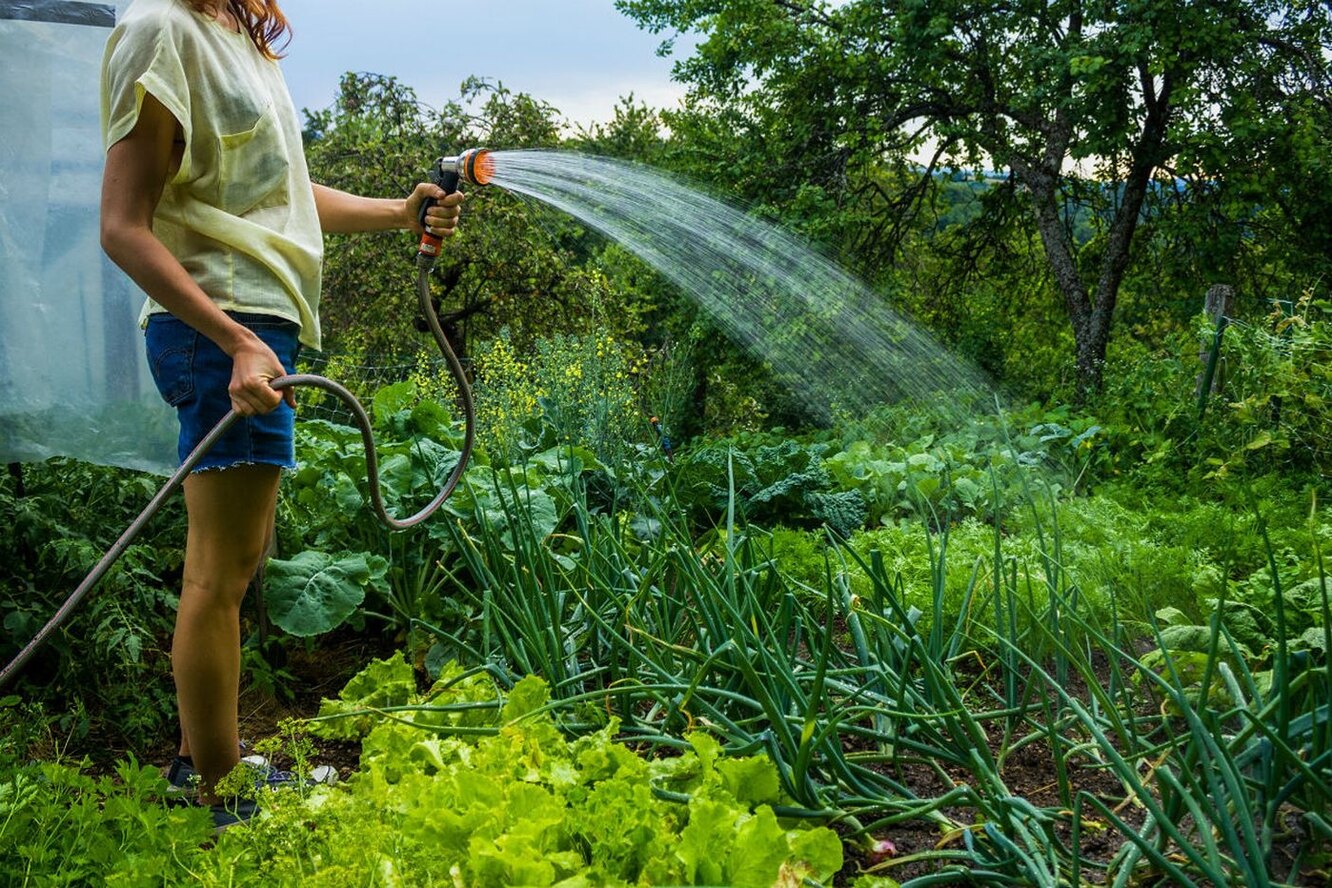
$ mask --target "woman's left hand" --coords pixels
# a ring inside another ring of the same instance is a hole
[[[420,183],[407,199],[406,206],[411,228],[419,234],[423,232],[420,223],[420,208],[427,199],[433,199],[437,202],[426,211],[426,230],[435,236],[448,237],[454,234],[460,215],[460,205],[465,199],[465,194],[456,191],[448,195],[439,186],[429,183]]]

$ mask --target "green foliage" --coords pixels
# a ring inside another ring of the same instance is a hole
[[[212,824],[206,809],[195,807],[167,807],[159,803],[167,784],[155,768],[140,766],[132,759],[118,764],[114,775],[89,776],[81,766],[53,763],[0,770],[0,882],[10,885],[54,885],[103,884],[116,886],[183,884],[191,879],[193,862],[200,856],[200,846],[211,836]]]
[[[995,334],[1013,329],[1008,311],[989,330],[979,323],[994,302],[1045,303],[1016,325],[1022,334],[1039,331],[1037,318],[1064,311],[1070,334],[1018,339],[1018,348],[1047,343],[1039,369],[1074,369],[1080,391],[1096,390],[1119,295],[1126,280],[1148,293],[1161,270],[1186,288],[1225,279],[1261,287],[1274,269],[1326,268],[1329,189],[1327,185],[1329,11],[1283,2],[1103,6],[952,3],[716,4],[682,0],[620,0],[618,7],[649,29],[698,35],[692,53],[677,63],[676,75],[691,88],[682,109],[664,115],[673,135],[666,161],[764,208],[774,218],[797,218],[801,227],[864,269],[893,267],[900,247],[918,253],[922,244],[913,238],[951,210],[940,202],[948,184],[991,168],[998,182],[983,212],[955,214],[967,233],[940,239],[942,262],[927,278],[902,276],[902,291],[949,292],[948,301],[921,299],[927,310],[963,315],[953,327],[987,367],[996,368],[1009,346]],[[1014,274],[1013,252],[1034,258],[1027,281]],[[1130,273],[1129,264],[1156,237],[1149,260]],[[1025,386],[1030,364],[1014,363],[1015,381]],[[968,301],[977,288],[981,305],[950,309],[946,303]],[[1056,346],[1064,346],[1062,368],[1052,360]]]
[[[349,783],[309,793],[287,792],[264,796],[264,816],[224,834],[212,849],[206,845],[211,827],[206,809],[162,805],[165,782],[155,770],[124,762],[113,777],[91,778],[72,766],[50,764],[0,772],[0,874],[6,884],[230,884],[260,880],[267,884],[335,885],[409,875],[413,884],[460,878],[468,884],[722,884],[758,887],[808,878],[826,882],[842,867],[841,841],[830,829],[780,821],[772,808],[785,802],[773,766],[765,757],[722,759],[717,742],[702,733],[691,736],[692,750],[677,757],[646,761],[615,740],[615,725],[570,742],[540,710],[549,690],[531,676],[514,687],[502,711],[495,707],[490,683],[449,666],[411,728],[398,720],[371,719],[360,771]],[[400,690],[400,671],[385,660],[354,678],[341,697],[364,705],[411,698]],[[448,733],[469,723],[491,725],[487,735],[470,742]],[[478,716],[462,722],[448,712],[475,703]]]
[[[1172,781],[1213,737],[1228,745],[1224,756],[1257,755],[1256,741],[1227,724],[1202,737],[1121,713],[1155,712],[1156,679],[1167,682],[1171,713],[1198,697],[1193,684],[1208,666],[1179,657],[1161,674],[1131,655],[1160,599],[1155,571],[1173,560],[1190,596],[1204,599],[1217,567],[1235,563],[1225,542],[1234,529],[1211,524],[1217,514],[1206,507],[1156,515],[1146,526],[1135,512],[1100,496],[1064,504],[1020,503],[999,529],[971,519],[933,537],[907,523],[855,535],[846,547],[826,547],[809,535],[782,530],[771,537],[740,521],[698,541],[689,536],[676,515],[657,514],[657,533],[639,538],[629,522],[591,519],[575,507],[575,530],[558,546],[531,539],[507,553],[488,534],[460,547],[467,559],[457,590],[476,610],[472,631],[440,626],[441,637],[506,675],[536,668],[559,689],[548,706],[583,724],[605,705],[630,735],[666,745],[690,724],[706,720],[733,750],[763,744],[777,766],[781,787],[804,805],[848,805],[861,823],[872,816],[892,824],[899,804],[938,814],[942,800],[904,800],[897,783],[866,794],[879,772],[858,768],[854,750],[877,743],[876,761],[902,760],[942,770],[946,763],[969,771],[966,788],[949,777],[950,802],[975,808],[964,823],[986,822],[985,836],[1009,838],[998,864],[980,842],[966,854],[1025,882],[1053,881],[1084,862],[1066,858],[1048,831],[1062,815],[1018,801],[1005,783],[1003,761],[1038,735],[1049,741],[1063,811],[1092,804],[1071,785],[1071,760],[1137,781],[1140,768],[1170,749]],[[1289,692],[1291,711],[1309,713],[1326,680],[1325,667],[1313,659]],[[1038,702],[1063,693],[1076,669],[1090,699],[1061,704],[1062,715]],[[1170,837],[1190,854],[1208,845],[1209,826]],[[1193,799],[1204,790],[1161,784],[1132,791]],[[1325,805],[1327,781],[1320,776],[1300,790]],[[1184,562],[1193,539],[1210,539],[1216,550]],[[1261,811],[1260,790],[1246,783],[1245,811]],[[1277,693],[1255,674],[1253,687],[1267,700]],[[1113,763],[1104,757],[1126,743],[1134,752]],[[1211,860],[1208,879],[1229,870],[1225,861]],[[1063,718],[1080,718],[1078,734],[1066,734]],[[1315,756],[1325,738],[1318,728],[1309,739]],[[1134,870],[1136,858],[1126,852],[1120,873]],[[1304,577],[1317,558],[1299,557]],[[940,817],[940,830],[967,829]],[[1273,764],[1294,780],[1294,764]],[[1130,848],[1132,828],[1116,825]]]
[[[809,526],[824,523],[844,537],[858,529],[901,520],[924,521],[934,525],[971,516],[987,517],[1027,498],[1030,487],[1055,495],[1066,485],[1076,483],[1075,474],[1100,459],[1100,426],[1087,416],[1030,408],[1010,416],[978,417],[959,427],[945,430],[936,423],[919,424],[905,413],[890,411],[846,430],[842,446],[826,440],[804,443],[777,434],[734,436],[693,448],[682,455],[673,472],[674,494],[680,503],[696,509],[695,520],[705,524],[719,521],[733,490],[746,520],[763,525]],[[1022,422],[1021,431],[1009,427]]]
[[[363,553],[338,557],[319,552],[305,551],[288,560],[270,559],[267,567],[265,592],[269,615],[275,625],[291,635],[302,637],[325,633],[343,623],[364,600],[367,587],[373,587],[383,595],[390,594],[385,579],[389,563],[380,556],[368,556]]]
[[[872,524],[914,516],[937,521],[939,516],[959,517],[992,515],[1006,504],[1023,500],[1026,487],[1039,485],[1050,491],[1059,491],[1059,463],[1083,459],[1091,453],[1100,427],[1081,421],[1070,428],[1057,422],[1041,422],[1023,433],[1004,439],[1002,428],[990,421],[938,439],[931,434],[904,445],[873,446],[868,441],[856,441],[828,459],[828,466],[841,488],[861,491],[869,507],[868,518]]]
[[[433,519],[404,533],[390,533],[371,509],[366,483],[366,459],[359,430],[320,420],[302,422],[296,432],[299,468],[284,489],[280,507],[281,550],[295,555],[269,562],[273,622],[293,635],[317,635],[367,615],[376,616],[398,631],[407,631],[416,619],[434,623],[456,607],[442,595],[458,545],[450,522],[460,522],[469,534],[484,528],[511,552],[528,533],[543,539],[556,530],[570,501],[569,486],[584,473],[608,473],[593,453],[583,447],[549,446],[552,432],[543,443],[544,419],[528,416],[524,422],[535,431],[518,454],[522,464],[491,466],[486,452],[477,451],[458,488]],[[405,518],[433,499],[455,467],[463,431],[442,405],[421,396],[415,380],[381,388],[374,400],[374,420],[382,496],[390,514]]]
[[[1241,466],[1249,469],[1290,471],[1325,475],[1332,464],[1332,329],[1332,304],[1307,289],[1295,304],[1277,305],[1264,322],[1228,332],[1222,346],[1225,365],[1223,401],[1214,422],[1206,430],[1213,464],[1221,464],[1218,473],[1229,473]]]
[[[274,805],[272,815],[244,830],[228,833],[202,868],[204,884],[261,873],[277,883],[336,884],[410,872],[413,881],[461,880],[468,884],[717,884],[768,886],[780,878],[828,880],[842,866],[841,842],[830,829],[779,822],[772,806],[784,802],[772,764],[764,758],[722,759],[716,741],[700,733],[690,737],[693,749],[677,757],[646,760],[614,741],[615,725],[570,742],[540,710],[549,693],[544,683],[530,676],[514,686],[502,711],[479,702],[494,700],[489,681],[450,666],[418,705],[394,719],[373,719],[363,746],[362,769],[347,785],[316,794],[307,805]],[[403,693],[403,664],[375,663],[341,694],[347,705],[415,698]],[[459,731],[477,724],[491,727],[474,741]],[[339,722],[334,719],[317,722],[320,731]],[[474,716],[460,722],[458,706]]]
[[[795,526],[825,523],[839,533],[847,536],[865,522],[865,504],[858,491],[835,491],[832,477],[824,466],[827,444],[802,445],[794,441],[745,447],[746,439],[739,437],[691,450],[678,461],[674,473],[674,494],[679,504],[701,510],[701,521],[716,521],[734,499],[749,522]]]
[[[1112,353],[1105,396],[1098,406],[1113,459],[1105,474],[1133,475],[1141,485],[1198,491],[1219,484],[1222,491],[1234,492],[1266,475],[1284,489],[1319,483],[1329,469],[1329,362],[1330,336],[1327,304],[1308,289],[1295,302],[1279,304],[1263,321],[1234,321],[1225,328],[1222,339],[1216,392],[1199,401],[1197,390],[1204,366],[1199,357],[1200,343],[1210,348],[1216,328],[1208,321],[1196,316],[1194,329],[1174,332],[1160,350],[1129,344]]]
[[[1202,677],[1201,664],[1205,664],[1220,631],[1225,635],[1219,646],[1222,656],[1241,670],[1251,673],[1266,693],[1271,691],[1274,662],[1280,657],[1291,656],[1287,677],[1294,677],[1311,665],[1328,663],[1329,639],[1327,583],[1324,576],[1315,576],[1281,592],[1281,602],[1275,602],[1272,575],[1265,570],[1223,591],[1232,598],[1207,597],[1199,601],[1206,622],[1196,623],[1178,608],[1163,608],[1154,614],[1161,626],[1158,639],[1161,650],[1148,653],[1142,660],[1147,667],[1163,671],[1167,651],[1175,661],[1174,667],[1187,675],[1188,683],[1196,685]],[[1227,690],[1219,684],[1210,691],[1223,694]]]
[[[481,467],[468,473],[466,487],[447,504],[448,511],[467,520],[470,527],[481,526],[495,534],[500,544],[511,550],[519,545],[519,539],[530,534],[542,540],[554,531],[561,519],[560,508],[551,492],[545,489],[543,474],[534,462],[525,469],[514,468],[497,470]],[[513,507],[520,502],[521,508]]]
[[[976,364],[1016,403],[1031,401],[1050,404],[1067,402],[1074,393],[1074,338],[1052,281],[1042,268],[1044,260],[1036,233],[1025,228],[1017,207],[1005,206],[1011,184],[984,177],[979,181],[939,182],[940,193],[931,209],[943,216],[935,225],[907,234],[893,263],[872,263],[862,272],[881,285],[895,307],[931,331],[942,343]]]
[[[182,507],[170,502],[125,553],[69,623],[29,662],[21,688],[28,699],[51,702],[66,734],[81,738],[90,731],[142,750],[142,740],[164,729],[171,716],[164,641],[174,622],[184,524]],[[60,459],[20,467],[24,490],[19,495],[17,474],[6,474],[0,481],[0,524],[8,529],[0,538],[0,660],[8,662],[49,619],[157,491],[161,478]]]
[[[601,307],[613,322],[631,326],[636,311],[621,311],[617,291],[589,262],[596,247],[585,231],[568,218],[496,189],[476,188],[469,195],[457,234],[448,240],[432,275],[432,289],[454,351],[466,358],[471,342],[488,339],[507,327],[525,344],[538,334],[587,331],[592,313]],[[464,81],[459,96],[436,109],[420,101],[415,92],[392,77],[348,73],[333,108],[307,113],[306,150],[313,180],[354,193],[376,196],[407,195],[423,178],[437,156],[480,146],[498,149],[550,147],[558,143],[558,110],[532,97],[479,78]],[[358,357],[414,354],[424,340],[417,324],[415,277],[403,263],[414,252],[414,235],[392,234],[331,236],[327,245],[321,311],[326,349]]]
[[[594,123],[589,127],[581,129],[572,146],[587,153],[632,160],[652,165],[660,159],[666,145],[662,132],[663,124],[660,114],[642,102],[636,101],[632,94],[621,98],[614,109],[611,121],[607,123]]]
[[[375,725],[373,714],[354,714],[391,706],[404,706],[419,701],[414,673],[410,665],[401,657],[390,657],[382,660],[373,661],[365,667],[344,686],[336,700],[325,699],[321,704],[317,719],[330,717],[328,721],[316,720],[311,725],[311,734],[330,739],[361,739]]]
[[[545,450],[557,445],[587,447],[602,464],[618,465],[635,445],[641,444],[647,424],[635,392],[635,380],[646,368],[646,358],[633,352],[633,347],[605,330],[592,335],[539,336],[522,357],[508,330],[479,348],[476,357],[476,398],[479,440],[497,462],[516,463],[536,450]]]
[[[299,467],[285,485],[279,507],[279,550],[293,556],[277,567],[275,608],[281,627],[300,635],[327,631],[353,615],[368,591],[373,613],[404,629],[413,618],[431,615],[438,608],[439,558],[446,545],[427,528],[393,535],[379,521],[370,506],[366,477],[366,458],[359,430],[319,419],[298,423],[296,443]],[[411,379],[377,391],[372,408],[382,495],[389,513],[405,518],[430,501],[454,469],[463,436],[448,408],[421,395],[422,386]]]
[[[589,513],[583,485],[595,461],[562,447],[504,469],[481,465],[433,544],[455,609],[427,630],[440,641],[425,661],[435,683],[422,691],[412,655],[371,663],[312,724],[319,736],[363,740],[362,771],[344,788],[275,798],[261,821],[223,837],[214,850],[178,853],[195,882],[312,883],[383,876],[533,882],[768,884],[778,875],[827,880],[841,863],[839,839],[827,830],[795,829],[786,816],[841,817],[856,830],[880,818],[926,817],[946,836],[972,829],[972,847],[929,851],[943,878],[959,860],[1012,881],[1053,881],[1084,863],[1059,836],[1072,811],[1085,818],[1093,802],[1068,786],[1067,768],[1109,770],[1152,810],[1152,824],[1180,824],[1172,810],[1213,790],[1188,783],[1199,755],[1235,775],[1233,810],[1255,811],[1286,785],[1314,812],[1328,802],[1322,772],[1295,764],[1323,761],[1315,703],[1326,690],[1327,609],[1317,551],[1331,535],[1320,512],[1301,529],[1302,504],[1269,513],[1283,525],[1260,534],[1223,504],[1178,498],[1154,504],[1130,486],[1103,484],[1092,497],[1033,502],[1011,502],[998,529],[972,517],[932,536],[920,520],[894,521],[834,546],[826,536],[733,523],[699,540],[682,522],[677,500],[640,515]],[[752,436],[726,442],[728,490],[738,453],[749,459],[756,500],[774,513],[807,507],[808,483],[834,444]],[[1033,414],[1015,432],[969,430],[962,440],[1004,442],[1014,468],[1087,457],[1071,428],[1090,420]],[[1230,816],[1219,810],[1200,826],[1171,830],[1163,856],[1184,873],[1219,879],[1239,869],[1232,852],[1206,857]],[[1005,758],[1031,744],[1030,735],[1048,741],[1059,798],[1038,806],[1006,784]],[[407,386],[383,392],[375,420],[388,439],[445,419]],[[949,795],[915,799],[887,775],[895,765],[932,769]],[[1112,872],[1143,875],[1132,828],[1103,815],[1126,843]],[[1167,621],[1160,655],[1129,658],[1155,610]],[[678,756],[643,760],[612,739],[616,734],[683,752]],[[1223,651],[1206,620],[1221,589],[1225,594]],[[1065,700],[1071,671],[1080,675],[1095,706]],[[1181,732],[1156,713],[1213,720],[1206,728]],[[878,428],[900,431],[936,432],[891,415]],[[564,532],[552,534],[542,491],[556,504]],[[1264,742],[1243,712],[1292,748]],[[116,788],[85,790],[102,805],[115,804]],[[860,765],[867,743],[884,771]],[[970,663],[982,664],[990,681],[977,682]],[[1225,717],[1206,714],[1207,693]],[[585,733],[571,742],[555,724]]]

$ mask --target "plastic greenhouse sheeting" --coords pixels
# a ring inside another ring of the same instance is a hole
[[[99,245],[98,206],[104,153],[100,138],[98,81],[103,48],[117,18],[130,4],[78,2],[71,0],[0,0],[0,59],[4,59],[0,100],[0,462],[33,461],[59,456],[164,473],[176,466],[174,418],[158,396],[147,369],[137,315],[144,296],[105,256]]]

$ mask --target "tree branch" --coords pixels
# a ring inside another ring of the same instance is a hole
[[[792,13],[794,18],[798,19],[803,17],[810,22],[824,26],[836,32],[842,31],[840,24],[829,17],[820,10],[808,5],[788,0],[773,0],[775,6],[782,8]]]

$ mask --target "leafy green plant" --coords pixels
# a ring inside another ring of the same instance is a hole
[[[500,688],[509,687],[484,680],[489,671],[482,669],[464,671],[452,662],[437,665],[437,677],[431,688],[424,693],[418,691],[415,670],[401,655],[371,662],[347,683],[336,699],[325,699],[310,727],[315,736],[333,739],[362,739],[391,713],[403,711],[413,712],[413,722],[421,726],[477,728],[494,726]],[[421,708],[432,707],[427,716]]]
[[[1294,303],[1277,303],[1261,323],[1229,325],[1222,349],[1226,367],[1222,407],[1202,429],[1214,475],[1227,475],[1243,468],[1251,475],[1254,469],[1325,472],[1332,454],[1332,438],[1328,432],[1332,399],[1332,304],[1309,288]]]
[[[972,515],[989,516],[1009,503],[1023,502],[1025,485],[1037,485],[1053,493],[1078,483],[1080,475],[1097,454],[1101,428],[1091,418],[1070,416],[1068,411],[1028,412],[1014,416],[979,416],[959,429],[941,434],[929,433],[895,444],[877,445],[865,440],[855,440],[827,459],[828,468],[842,489],[860,491],[866,500],[870,525],[908,518],[924,519],[935,523],[946,517],[954,520]],[[1009,424],[1026,419],[1021,431],[1013,430]]]
[[[806,446],[792,440],[744,446],[744,437],[716,442],[690,450],[679,459],[673,473],[673,493],[677,504],[694,508],[697,522],[705,525],[716,522],[734,495],[746,519],[757,523],[802,526],[827,524],[846,536],[864,524],[866,510],[862,495],[857,491],[837,491],[833,477],[824,466],[828,444],[818,443]]]
[[[703,733],[691,735],[687,752],[649,761],[615,740],[615,724],[573,741],[564,737],[545,708],[549,690],[538,678],[524,678],[499,699],[489,679],[448,665],[435,689],[410,708],[386,703],[415,697],[399,686],[412,672],[401,660],[376,663],[352,680],[341,696],[347,706],[316,721],[316,731],[349,724],[365,735],[361,770],[343,785],[262,795],[263,815],[240,829],[230,830],[210,847],[211,823],[204,807],[163,805],[166,783],[157,771],[126,761],[113,776],[93,778],[68,765],[29,766],[0,770],[0,876],[6,884],[230,884],[260,880],[275,884],[337,885],[397,876],[419,884],[458,879],[468,884],[551,885],[569,878],[580,884],[724,884],[757,888],[774,884],[827,883],[842,865],[841,841],[832,830],[782,817],[784,798],[773,766],[763,756],[724,759],[716,741]],[[297,725],[289,723],[265,750],[294,756],[298,769],[309,750]]]
[[[360,553],[339,558],[324,553],[306,550],[289,560],[271,559],[267,567],[266,601],[269,615],[274,624],[289,634],[301,637],[323,634],[340,625],[354,613],[364,600],[367,588],[372,588],[385,596],[389,593],[385,579],[389,563],[381,557]]]
[[[789,531],[769,536],[743,523],[733,494],[724,528],[695,541],[678,514],[655,513],[655,534],[640,538],[630,522],[590,516],[575,500],[569,544],[527,537],[511,550],[486,531],[456,539],[464,560],[455,591],[476,614],[468,627],[433,627],[444,646],[507,677],[534,671],[549,678],[557,698],[549,704],[570,729],[586,730],[613,714],[627,737],[674,748],[688,725],[706,723],[733,753],[764,748],[776,766],[783,790],[811,816],[840,817],[866,843],[906,819],[925,818],[944,836],[965,837],[964,845],[911,856],[933,865],[936,879],[994,872],[995,879],[1052,885],[1108,862],[1084,857],[1065,831],[1091,828],[1079,818],[1116,804],[1080,789],[1081,774],[1106,769],[1124,783],[1126,801],[1144,793],[1171,800],[1159,814],[1174,821],[1212,789],[1174,783],[1222,726],[1206,722],[1209,735],[1182,734],[1169,720],[1199,699],[1199,670],[1238,675],[1244,659],[1215,660],[1216,630],[1208,634],[1213,653],[1188,670],[1168,646],[1156,665],[1131,653],[1141,632],[1120,618],[1116,589],[1083,588],[1078,561],[1098,558],[1096,546],[1124,531],[1089,515],[1078,532],[1065,536],[1058,508],[1021,507],[1023,538],[974,521],[945,527],[900,556],[913,568],[905,575],[868,533],[844,546],[812,547]],[[1109,875],[1126,881],[1163,870],[1177,884],[1243,871],[1211,853],[1208,828],[1164,831],[1151,837],[1160,851],[1140,856],[1143,832],[1102,815],[1126,844]],[[1276,701],[1291,693],[1284,708],[1310,744],[1324,729],[1317,707],[1327,664],[1308,660],[1295,687],[1280,692],[1257,675],[1231,699]],[[1058,797],[1054,807],[1036,805],[1014,793],[1003,772],[1005,760],[1036,743],[1047,748]],[[923,798],[890,776],[909,766],[933,769],[950,792]],[[1246,792],[1235,797],[1236,809],[1267,817],[1272,796]],[[781,555],[795,550],[804,561],[800,580],[783,572]],[[1166,751],[1180,759],[1154,779],[1149,765]],[[1066,690],[1075,681],[1087,689],[1073,697]],[[1318,781],[1302,785],[1321,800]],[[1188,862],[1162,866],[1180,852]],[[1282,759],[1287,782],[1297,776]]]
[[[164,641],[173,626],[183,542],[183,514],[180,502],[171,502],[148,527],[146,534],[130,547],[73,619],[28,665],[22,692],[31,699],[47,701],[66,734],[82,735],[94,730],[134,745],[164,729],[170,717],[170,689]],[[8,661],[39,630],[157,491],[161,478],[61,459],[23,466],[20,473],[0,477],[0,522],[9,530],[0,537],[0,660]]]
[[[272,805],[272,814],[244,831],[228,832],[209,859],[196,864],[204,884],[262,873],[272,880],[324,885],[409,872],[413,881],[461,880],[469,884],[548,885],[571,879],[580,884],[719,884],[754,886],[829,880],[842,866],[841,842],[831,830],[781,818],[784,797],[774,768],[763,756],[727,760],[713,738],[694,733],[682,755],[648,761],[615,740],[615,723],[575,740],[566,739],[546,709],[549,690],[540,679],[525,677],[500,700],[485,674],[446,666],[434,688],[421,698],[410,689],[412,670],[400,659],[377,662],[355,678],[313,726],[315,732],[364,736],[361,770],[343,786],[318,791],[306,801],[289,798]]]
[[[359,430],[324,420],[312,420],[298,424],[297,445],[299,468],[285,487],[279,509],[280,552],[292,554],[275,562],[270,574],[276,623],[292,634],[311,635],[328,631],[359,613],[368,591],[372,595],[364,611],[378,615],[392,627],[405,629],[412,619],[433,613],[438,604],[439,562],[444,552],[440,537],[427,527],[407,534],[394,534],[382,525],[370,507],[364,447]],[[391,514],[408,515],[433,497],[455,466],[462,434],[447,408],[422,394],[417,380],[407,380],[379,389],[372,404],[382,495]]]
[[[91,776],[78,766],[58,762],[0,770],[0,881],[10,885],[64,884],[185,884],[213,827],[206,809],[192,806],[170,807],[161,804],[167,783],[155,768],[140,766],[132,758],[117,765],[114,775]]]
[[[1277,476],[1285,489],[1316,482],[1328,472],[1327,406],[1331,395],[1327,370],[1332,328],[1328,318],[1328,303],[1309,285],[1290,299],[1275,299],[1267,316],[1229,318],[1220,341],[1214,391],[1200,397],[1198,389],[1205,365],[1199,360],[1200,344],[1206,353],[1217,343],[1214,321],[1199,314],[1191,327],[1169,329],[1158,349],[1147,349],[1140,343],[1122,343],[1107,372],[1107,389],[1097,408],[1105,424],[1115,474],[1132,478],[1137,486],[1204,495],[1218,488],[1226,494],[1256,483],[1265,476]]]

